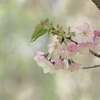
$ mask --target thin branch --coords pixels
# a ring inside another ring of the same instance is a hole
[[[89,50],[90,53],[95,56],[99,58],[100,58],[100,54],[98,54],[91,50]]]
[[[79,44],[77,42],[71,39],[71,37],[65,37],[72,42],[74,42],[75,44]]]
[[[100,65],[93,65],[95,66],[86,67],[82,67],[82,69],[87,69],[100,67]]]

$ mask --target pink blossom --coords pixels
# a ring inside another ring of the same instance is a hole
[[[44,73],[49,73],[47,72],[53,73],[55,70],[54,65],[48,60],[46,58],[43,52],[36,51],[38,52],[35,53],[34,60],[37,62],[38,66],[39,66],[43,68]]]
[[[94,46],[96,47],[100,47],[100,30],[95,30],[94,33],[95,34],[94,41]]]
[[[67,51],[67,48],[65,48],[62,50],[61,57],[65,59],[66,58],[67,59],[71,58],[71,54],[70,56],[68,49]]]
[[[63,69],[67,69],[71,71],[77,70],[81,68],[81,64],[74,62],[72,59],[73,56],[78,53],[82,54],[86,54],[89,53],[89,50],[93,50],[96,47],[100,47],[100,30],[95,30],[94,32],[93,26],[92,28],[89,24],[85,23],[83,25],[76,27],[76,32],[74,37],[74,33],[70,33],[70,28],[69,30],[69,34],[66,34],[67,37],[65,37],[66,41],[68,40],[69,41],[64,44],[65,43],[60,44],[59,41],[57,41],[48,45],[49,48],[48,53],[49,51],[48,55],[44,54],[43,52],[37,51],[36,52],[34,58],[34,59],[41,68],[43,68],[44,73],[53,73],[58,70]],[[69,40],[71,39],[76,41],[76,43]],[[67,45],[65,44],[67,43]]]
[[[66,60],[62,60],[56,59],[51,62],[53,63],[56,70],[61,69],[67,69],[67,61]]]
[[[61,54],[61,57],[65,59],[70,59],[72,57],[77,53],[73,52],[69,52],[67,49],[67,48],[68,47],[64,48]]]
[[[61,55],[62,59],[63,58],[69,59],[77,53],[77,45],[73,42],[68,42],[67,46],[64,48],[63,49]]]
[[[67,64],[65,60],[63,60],[57,59],[49,61],[45,56],[43,52],[36,51],[38,52],[35,53],[34,60],[37,62],[38,66],[39,66],[43,68],[44,73],[53,73],[57,70],[62,69],[68,69],[66,68]]]
[[[63,48],[62,47],[61,45],[58,41],[53,43],[49,45],[48,44],[49,49],[49,53],[53,53],[59,55],[61,54]]]
[[[94,32],[94,36],[95,35],[100,37],[100,30],[95,30]]]
[[[68,69],[69,70],[72,72],[72,71],[77,70],[81,68],[81,64],[74,62],[75,63],[71,63]]]
[[[93,42],[94,34],[93,33],[94,31],[93,26],[92,28],[89,24],[85,23],[82,25],[77,27],[76,29],[75,40],[79,43],[92,42]]]
[[[86,54],[90,52],[88,51],[93,49],[93,43],[89,42],[85,42],[87,43],[79,43],[78,46],[78,52],[82,54]]]
[[[96,47],[100,47],[100,36],[96,36],[94,39],[94,46]]]
[[[55,72],[56,71],[54,65],[49,61],[45,59],[37,62],[38,66],[42,67],[45,74],[46,73],[51,73],[51,74]]]
[[[43,56],[46,55],[42,52],[38,51],[36,51],[34,57],[35,62],[36,61],[40,61],[46,58]]]
[[[77,45],[73,42],[68,42],[67,46],[67,50],[70,52],[75,52],[76,54],[77,50]]]
[[[56,59],[51,61],[44,59],[40,61],[37,61],[38,66],[42,67],[45,74],[46,73],[51,73],[52,74],[56,71],[60,69],[67,69],[67,63],[66,63],[64,59],[64,61]]]

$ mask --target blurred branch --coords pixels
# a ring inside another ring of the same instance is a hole
[[[82,69],[87,69],[100,67],[100,65],[93,65],[95,66],[86,67],[82,67]]]
[[[100,0],[92,0],[95,5],[96,5],[99,10],[100,10]]]
[[[90,53],[95,56],[99,58],[100,58],[100,54],[98,54],[91,50],[89,50]]]
[[[93,65],[95,66],[86,67],[82,67],[82,69],[87,69],[100,67],[100,65]],[[99,58],[100,58],[100,54],[98,54],[91,50],[89,50],[90,53],[95,56]]]

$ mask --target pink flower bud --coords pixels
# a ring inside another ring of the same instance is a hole
[[[70,52],[77,52],[77,45],[73,42],[68,42],[67,46],[67,50]]]
[[[95,30],[94,33],[95,35],[100,37],[100,30]]]

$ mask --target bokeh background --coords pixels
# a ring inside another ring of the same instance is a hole
[[[100,29],[100,12],[91,0],[0,0],[0,100],[100,100],[100,68],[91,69],[85,70],[81,70],[73,72],[70,72],[62,70],[58,71],[54,74],[44,74],[42,68],[38,67],[36,63],[33,58],[35,51],[38,50],[46,52],[47,50],[47,44],[48,44],[54,39],[50,38],[50,40],[47,35],[45,35],[41,37],[29,46],[29,42],[32,34],[34,30],[35,25],[45,18],[49,18],[50,20],[56,24],[60,24],[61,25],[67,30],[68,26],[71,26],[71,28],[74,32],[76,26],[78,26],[86,22],[88,23],[96,29]],[[95,58],[89,54],[89,55],[75,57],[75,61],[76,60],[84,65],[82,66],[88,66],[96,64],[100,64],[100,59],[96,58]],[[100,49],[96,51],[99,53]]]

